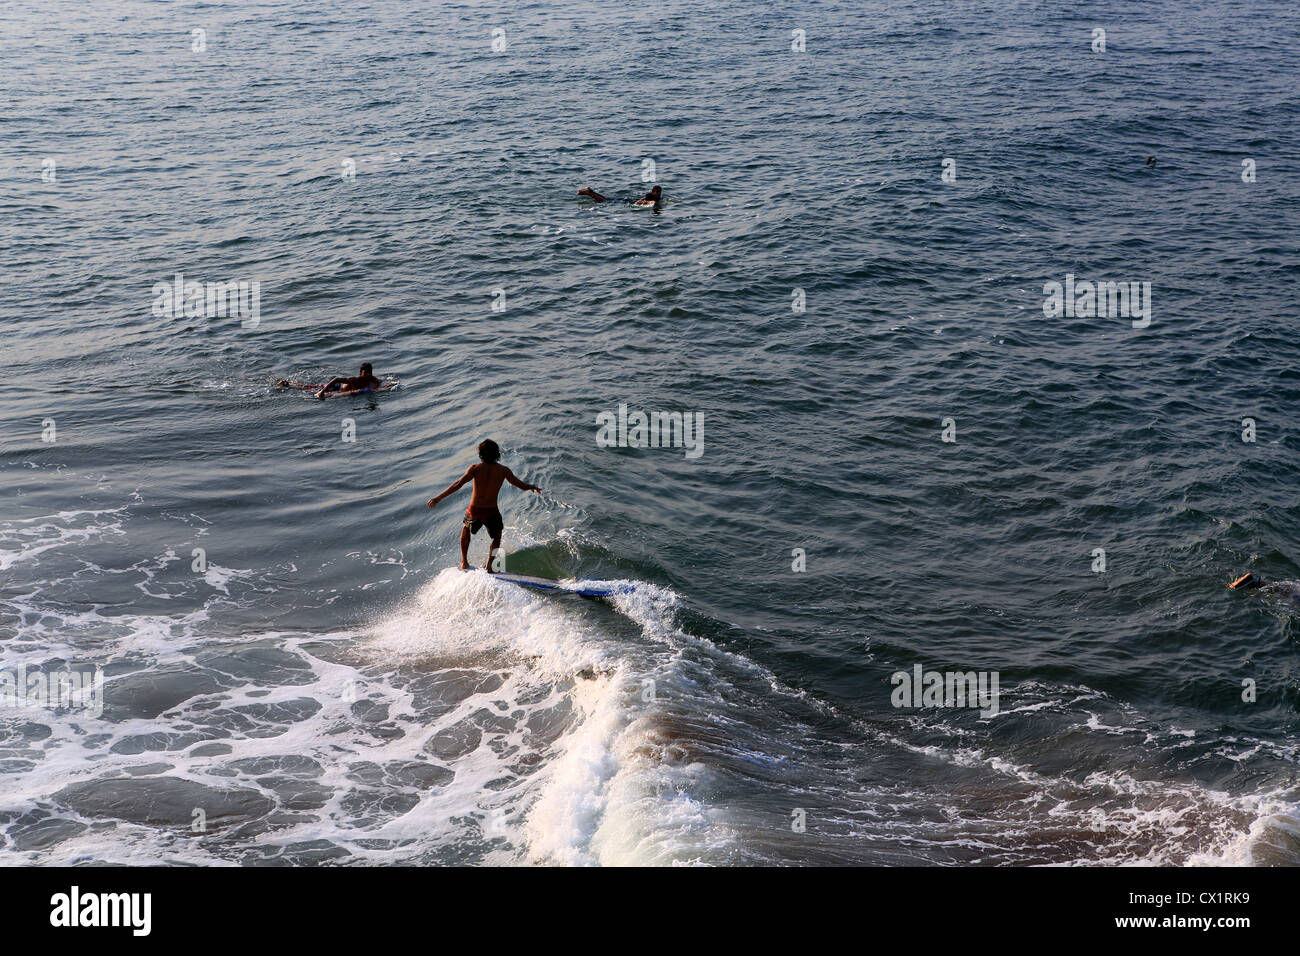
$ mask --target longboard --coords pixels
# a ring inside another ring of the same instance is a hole
[[[396,383],[383,385],[371,389],[348,391],[336,390],[336,391],[324,393],[323,398],[356,396],[358,395],[378,393],[397,389],[400,386]]]
[[[608,597],[632,592],[635,588],[629,584],[611,584],[599,581],[561,581],[505,572],[495,572],[490,576],[494,579],[545,592],[573,594],[588,597]]]
[[[335,397],[352,396],[394,390],[398,388],[400,383],[390,383],[369,389],[362,390],[346,391],[337,390],[326,393],[323,397]],[[323,388],[325,383],[317,384],[294,382],[288,382],[284,385],[279,387],[285,387],[308,391],[318,391]]]

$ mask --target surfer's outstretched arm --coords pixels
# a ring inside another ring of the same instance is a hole
[[[476,466],[471,465],[462,477],[452,484],[440,494],[429,500],[426,507],[432,508],[436,506],[441,500],[456,492],[467,483],[473,480],[475,470]]]
[[[604,197],[588,187],[584,187],[578,191],[578,195],[588,196],[597,202],[603,202],[608,201],[607,197]]]
[[[523,490],[541,493],[540,487],[535,485],[524,482],[517,478],[512,471],[507,468],[505,473],[505,477],[508,482],[514,486]]]

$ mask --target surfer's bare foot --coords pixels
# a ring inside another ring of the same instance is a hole
[[[462,560],[461,564],[458,566],[462,570],[470,570],[470,566],[468,565],[467,561]]]
[[[282,379],[276,382],[276,387],[286,387],[291,383],[286,379]]]
[[[489,562],[484,569],[488,574],[496,573],[492,567],[491,562]]]

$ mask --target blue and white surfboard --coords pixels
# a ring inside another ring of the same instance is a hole
[[[490,575],[494,579],[545,592],[573,594],[588,597],[606,597],[629,593],[635,590],[635,585],[621,582],[587,581],[568,580],[561,581],[505,572],[497,572]]]

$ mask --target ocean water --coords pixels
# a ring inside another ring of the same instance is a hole
[[[11,388],[0,394],[0,663],[10,674],[101,668],[103,708],[0,707],[0,863],[237,864],[1295,865],[1300,859],[1300,676],[1297,466],[1300,95],[1293,70],[1300,13],[1285,1],[736,3],[278,3],[15,3],[0,6],[0,339]],[[634,585],[609,602],[550,596],[454,569],[465,491],[431,511],[423,503],[462,473],[486,436],[542,495],[502,491],[510,571]],[[1122,316],[1045,315],[1044,284],[1067,278],[1151,283],[1149,324]],[[895,707],[893,674],[915,669],[997,674],[1000,709]],[[601,445],[597,416],[620,408],[702,419],[702,451]],[[157,283],[258,282],[257,318],[159,313]],[[399,390],[320,402],[273,382],[350,374],[365,360]],[[632,197],[655,180],[667,201],[653,212],[580,200],[578,187]],[[1233,593],[1224,584],[1249,569],[1282,587]]]

